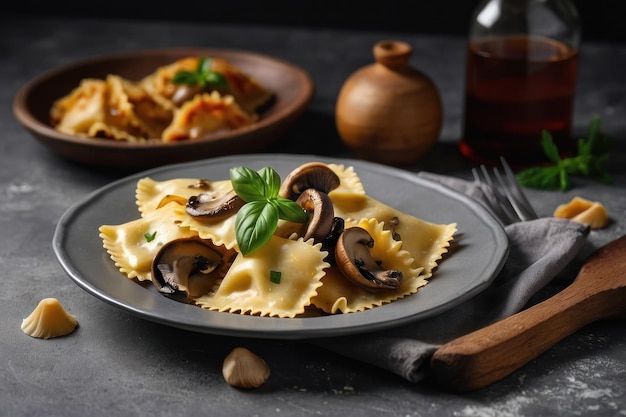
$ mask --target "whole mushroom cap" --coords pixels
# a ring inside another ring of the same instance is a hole
[[[279,196],[293,200],[296,200],[303,191],[307,189],[312,188],[327,194],[336,188],[340,186],[340,179],[336,173],[326,164],[321,162],[310,162],[301,165],[289,173],[282,183],[279,192]]]

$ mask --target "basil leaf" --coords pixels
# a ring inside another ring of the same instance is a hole
[[[605,153],[605,155],[594,157],[589,163],[589,175],[594,178],[606,184],[609,184],[613,182],[613,178],[602,166],[604,162],[608,159],[609,155]]]
[[[592,147],[591,149],[592,142],[589,140],[580,139],[578,142],[578,155],[587,157],[591,155],[592,153]]]
[[[188,71],[180,71],[176,73],[172,79],[173,84],[183,84],[192,85],[197,83],[198,81],[198,77],[196,73]]]
[[[310,216],[294,201],[278,196],[281,183],[280,177],[276,171],[269,167],[265,167],[258,171],[245,167],[235,167],[230,170],[231,183],[235,191],[246,203],[238,212],[235,224],[235,232],[240,251],[244,256],[259,248],[267,242],[275,232],[279,219],[295,222],[303,223],[307,221]]]
[[[252,201],[244,205],[238,212],[235,223],[236,237],[241,252],[244,256],[258,249],[266,243],[275,232],[278,222],[278,211],[276,207],[263,201]]]
[[[281,181],[279,176],[277,172],[273,169],[269,167],[265,167],[258,171],[258,172],[261,177],[264,180],[265,190],[264,194],[267,199],[277,198],[280,189]]]
[[[227,87],[228,85],[228,81],[221,73],[213,71],[211,71],[204,74],[203,79],[204,80],[206,84],[208,84],[212,85],[216,87]]]
[[[559,187],[559,179],[561,170],[556,166],[552,166],[550,167],[532,167],[518,173],[517,178],[521,185],[528,187],[546,190],[547,189],[554,189]]]
[[[265,182],[259,173],[249,168],[240,166],[240,167],[231,168],[230,173],[230,180],[235,191],[245,202],[260,201],[265,201],[267,200],[265,192]]]
[[[550,160],[556,164],[558,164],[560,160],[559,151],[555,144],[551,135],[547,130],[542,130],[541,144],[546,155]]]
[[[541,144],[545,154],[555,165],[542,167],[530,167],[518,173],[517,178],[522,185],[534,188],[545,189],[560,189],[564,191],[571,187],[570,175],[581,175],[598,179],[606,183],[611,183],[614,179],[602,166],[610,154],[611,142],[611,137],[605,134],[600,130],[601,122],[600,117],[595,117],[589,125],[587,139],[583,138],[578,141],[577,156],[561,158],[557,148],[550,133],[546,130],[542,131]]]
[[[271,202],[276,205],[279,213],[279,218],[289,221],[299,223],[303,223],[308,221],[309,217],[308,213],[299,205],[294,201],[282,197],[278,197]]]
[[[209,72],[212,64],[210,59],[208,59],[205,57],[200,57],[198,60],[197,66],[197,70],[196,71],[201,74],[204,73]]]
[[[177,84],[198,85],[202,90],[208,85],[212,85],[218,87],[226,87],[230,84],[221,72],[211,71],[212,61],[205,57],[199,57],[195,71],[190,71],[182,70],[177,72],[172,79],[173,83]]]

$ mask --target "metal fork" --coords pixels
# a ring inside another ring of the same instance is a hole
[[[475,168],[471,170],[475,181],[481,188],[488,201],[489,207],[493,210],[494,214],[506,224],[537,219],[538,216],[530,203],[524,194],[512,170],[504,158],[500,158],[504,176],[497,167],[493,168],[493,176],[484,165],[480,165],[480,172]],[[484,187],[485,183],[489,187]]]

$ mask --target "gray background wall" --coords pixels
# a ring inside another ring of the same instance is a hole
[[[374,2],[331,0],[301,1],[295,0],[256,1],[244,0],[181,0],[177,1],[167,0],[140,1],[124,0],[81,0],[36,1],[7,0],[0,5],[0,13],[13,12],[43,15],[90,16],[161,20],[177,20],[212,23],[268,24],[355,29],[362,30],[462,35],[466,34],[471,14],[479,0],[387,0]],[[626,41],[626,0],[574,0],[581,16],[583,31],[583,40],[592,41],[598,40],[622,42]]]

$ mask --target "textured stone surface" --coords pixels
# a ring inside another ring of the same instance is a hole
[[[63,19],[27,19],[6,15],[0,17],[0,188],[0,282],[0,402],[3,416],[105,416],[254,415],[431,416],[554,416],[569,415],[626,416],[626,333],[623,321],[604,321],[584,328],[504,380],[482,390],[457,396],[434,389],[426,382],[414,386],[396,376],[298,342],[240,339],[193,333],[145,321],[99,301],[76,286],[65,274],[54,257],[51,241],[58,218],[78,199],[119,177],[120,173],[89,170],[58,158],[30,136],[12,116],[12,97],[23,84],[45,70],[91,56],[132,49],[171,46],[207,46],[251,50],[283,58],[308,70],[316,83],[316,94],[309,110],[290,134],[267,151],[350,156],[337,137],[333,121],[334,103],[341,84],[354,70],[372,61],[370,49],[377,40],[394,37],[408,41],[415,49],[411,63],[432,77],[442,94],[446,118],[440,141],[427,158],[408,168],[469,176],[471,166],[458,156],[455,143],[460,132],[465,51],[463,39],[394,33],[276,28],[256,26],[222,26],[205,24]],[[615,137],[615,149],[609,166],[617,181],[610,186],[580,180],[567,193],[532,191],[527,193],[541,215],[550,215],[556,206],[577,195],[604,203],[614,223],[606,230],[594,231],[576,263],[539,296],[545,297],[566,285],[584,257],[596,247],[626,233],[626,91],[622,69],[626,68],[626,44],[583,44],[574,129],[582,135],[591,116],[602,116],[604,129]],[[247,347],[268,361],[272,374],[265,387],[249,393],[226,386],[221,375],[221,361],[234,345]],[[47,340],[32,339],[24,334],[19,326],[41,299],[55,296],[79,322],[79,328],[69,337]]]

